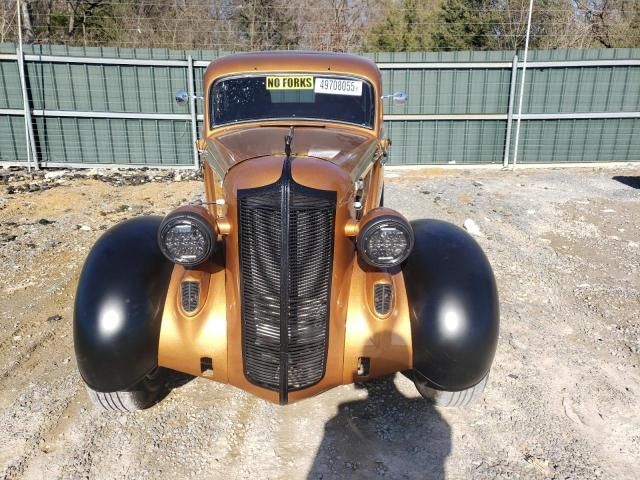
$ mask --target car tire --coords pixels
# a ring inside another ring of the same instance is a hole
[[[481,398],[488,380],[488,373],[479,383],[472,387],[461,391],[449,391],[439,390],[429,387],[425,382],[413,381],[416,387],[421,396],[437,406],[444,407],[465,407],[472,404]]]
[[[94,390],[85,384],[88,395],[94,405],[99,409],[103,411],[116,412],[132,412],[146,409],[156,404],[168,394],[167,379],[168,375],[165,369],[159,368],[147,376],[130,390],[111,392],[99,392]]]

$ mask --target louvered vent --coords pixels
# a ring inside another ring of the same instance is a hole
[[[199,282],[189,281],[183,281],[181,285],[181,301],[182,307],[185,312],[190,313],[195,312],[197,309],[199,304],[200,290],[200,286]]]
[[[389,314],[392,304],[392,299],[393,293],[391,284],[376,284],[374,288],[374,304],[375,310],[377,314],[383,316]]]

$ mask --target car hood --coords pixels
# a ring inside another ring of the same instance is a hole
[[[377,139],[373,135],[369,136],[338,128],[310,126],[299,126],[294,128],[294,136],[292,144],[292,155],[308,157],[329,161],[349,171],[352,177],[357,178],[362,172],[362,167],[372,161],[377,145]],[[250,159],[284,154],[285,138],[289,131],[288,126],[257,126],[218,135],[207,140],[207,150],[205,156],[215,170],[224,175],[235,164]]]

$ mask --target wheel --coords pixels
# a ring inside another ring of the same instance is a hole
[[[89,397],[94,405],[99,409],[105,411],[130,412],[141,410],[148,408],[159,402],[168,393],[167,382],[167,371],[159,368],[147,376],[130,390],[111,392],[99,392],[92,389],[85,384]]]
[[[478,384],[465,390],[452,392],[448,391],[438,390],[430,387],[424,382],[419,381],[414,378],[414,383],[418,391],[422,397],[432,402],[434,405],[444,407],[465,407],[475,402],[481,398],[488,380],[488,373]]]

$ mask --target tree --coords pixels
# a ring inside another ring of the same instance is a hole
[[[549,49],[558,48],[584,47],[589,42],[588,38],[589,34],[587,27],[579,22],[572,0],[535,0],[532,15],[530,38],[530,47],[535,48],[545,48]],[[490,7],[491,17],[490,21],[493,34],[491,40],[491,49],[519,49],[524,48],[526,34],[529,4],[528,0],[492,0]]]
[[[440,2],[436,0],[404,0],[399,3],[387,0],[382,18],[371,27],[370,34],[366,37],[365,50],[372,51],[421,51],[428,50],[434,46],[430,33],[434,18],[434,12]]]
[[[0,43],[2,43],[15,36],[16,36],[16,29],[17,3],[13,0],[0,0]]]
[[[437,24],[433,30],[432,37],[433,43],[436,48],[450,50],[482,50],[491,48],[493,38],[492,23],[495,17],[486,0],[450,0],[445,2],[436,18]]]
[[[236,11],[232,16],[232,21],[236,24],[241,49],[253,51],[258,50],[288,49],[295,48],[298,43],[298,34],[295,24],[287,6],[283,0],[253,0],[245,2],[239,2]]]
[[[363,36],[371,19],[371,13],[376,11],[369,7],[370,0],[317,0],[307,8],[298,8],[295,12],[295,17],[299,39],[299,48],[314,50],[338,51],[343,52],[356,50],[361,47]]]
[[[59,43],[68,45],[240,50],[285,49],[296,48],[337,51],[414,51],[439,49],[448,50],[511,50],[524,48],[529,0],[316,0],[308,4],[286,0],[21,0],[21,10],[24,43]],[[530,47],[535,48],[595,48],[640,47],[640,0],[534,0]],[[0,41],[17,41],[17,0],[0,0]]]
[[[640,46],[640,1],[636,0],[580,0],[576,2],[580,13],[588,24],[594,41],[595,46],[610,48],[630,48]]]

